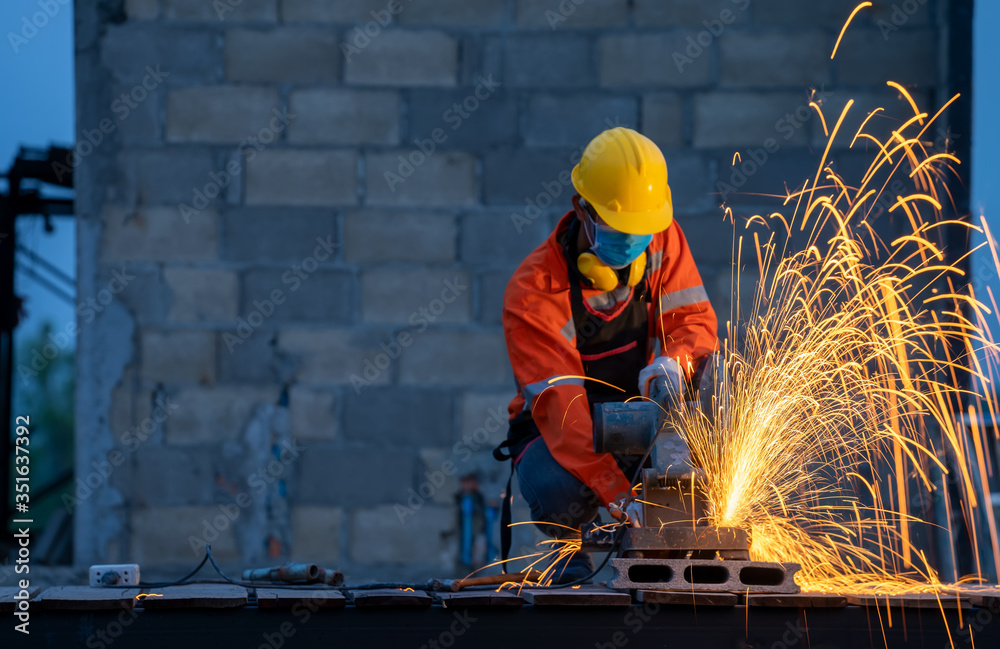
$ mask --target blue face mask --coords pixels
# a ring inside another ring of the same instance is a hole
[[[587,228],[588,237],[591,241],[591,250],[602,262],[614,269],[618,269],[626,267],[642,254],[649,245],[652,239],[652,235],[637,235],[621,232],[608,226],[591,221],[590,226],[595,229],[594,236],[590,238],[590,228]]]

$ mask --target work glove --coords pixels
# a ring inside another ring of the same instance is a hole
[[[628,524],[633,527],[642,527],[641,516],[642,507],[640,503],[634,500],[629,501],[626,505],[627,499],[623,498],[617,502],[609,503],[607,507],[612,517],[617,521]]]
[[[680,400],[683,391],[684,383],[683,373],[677,359],[662,356],[640,371],[638,385],[640,393],[659,405],[667,412],[673,409]]]
[[[676,359],[661,356],[639,373],[639,387],[642,394],[663,408],[662,417],[679,406],[682,401],[695,401],[699,403],[702,412],[708,417],[713,417],[715,409],[719,409],[720,421],[728,421],[731,386],[723,354],[717,352],[700,358],[690,382],[686,382],[680,366]]]

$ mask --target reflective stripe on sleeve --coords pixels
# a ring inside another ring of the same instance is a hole
[[[661,295],[660,300],[660,308],[662,314],[672,310],[708,301],[709,299],[703,285],[700,285]]]
[[[648,272],[659,270],[662,264],[664,251],[660,250],[652,252],[648,256],[646,270]]]
[[[526,385],[522,390],[522,396],[525,402],[524,410],[531,410],[533,406],[534,401],[545,389],[561,385],[584,385],[584,379],[577,377],[569,377],[561,378],[562,375],[557,375],[537,382]]]

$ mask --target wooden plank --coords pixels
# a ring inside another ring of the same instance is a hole
[[[494,607],[515,607],[524,605],[524,599],[514,591],[475,590],[477,591],[444,592],[436,593],[444,608]]]
[[[160,588],[143,589],[145,594],[141,599],[143,607],[147,609],[223,608],[231,608],[247,606],[248,594],[245,588],[229,584],[187,584]]]
[[[356,607],[430,607],[434,601],[433,597],[422,591],[409,591],[398,589],[385,588],[387,589],[357,590],[349,591],[350,599]]]
[[[652,603],[672,605],[701,606],[736,606],[739,602],[739,597],[731,593],[687,592],[673,591],[639,590],[635,592],[637,601],[645,603]]]
[[[960,596],[969,599],[972,603],[974,607],[988,608],[1000,613],[1000,588],[984,585],[975,585],[962,588]]]
[[[749,594],[745,595],[748,606],[776,608],[842,608],[848,605],[848,600],[846,596],[834,594],[804,592],[796,594]]]
[[[541,606],[630,606],[632,602],[632,595],[596,586],[581,586],[580,588],[542,589],[523,589],[520,594],[529,604]]]
[[[0,613],[5,614],[11,613],[15,611],[19,600],[15,600],[15,596],[19,595],[22,589],[15,587],[2,587],[0,590]],[[27,595],[27,601],[31,601],[37,597],[42,588],[36,586],[28,588]]]
[[[882,607],[936,609],[941,608],[954,610],[959,608],[966,609],[972,608],[972,601],[967,597],[960,598],[952,595],[936,595],[932,593],[920,593],[918,594],[896,595],[891,596],[883,595],[846,595],[849,604],[870,607],[877,606]]]
[[[338,608],[346,606],[346,598],[340,591],[329,589],[291,589],[257,588],[256,593],[259,608],[290,608],[298,604],[314,609],[321,607],[326,608]]]
[[[993,593],[978,593],[966,596],[974,606],[980,608],[986,608],[996,612],[1000,612],[1000,591]]]
[[[137,588],[101,588],[86,586],[55,586],[44,590],[38,598],[43,610],[101,610],[132,609],[135,605],[137,596],[141,591]]]

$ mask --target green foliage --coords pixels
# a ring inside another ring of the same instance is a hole
[[[32,494],[38,493],[67,471],[73,468],[75,359],[75,349],[70,346],[62,347],[53,359],[45,359],[43,353],[46,345],[53,347],[49,336],[53,329],[49,322],[45,322],[35,333],[26,337],[17,348],[14,359],[12,417],[30,416],[30,481]],[[72,492],[72,483],[50,494],[43,500],[31,499],[30,511],[36,523],[44,523],[61,504],[61,494]],[[10,461],[13,468],[13,455]]]

